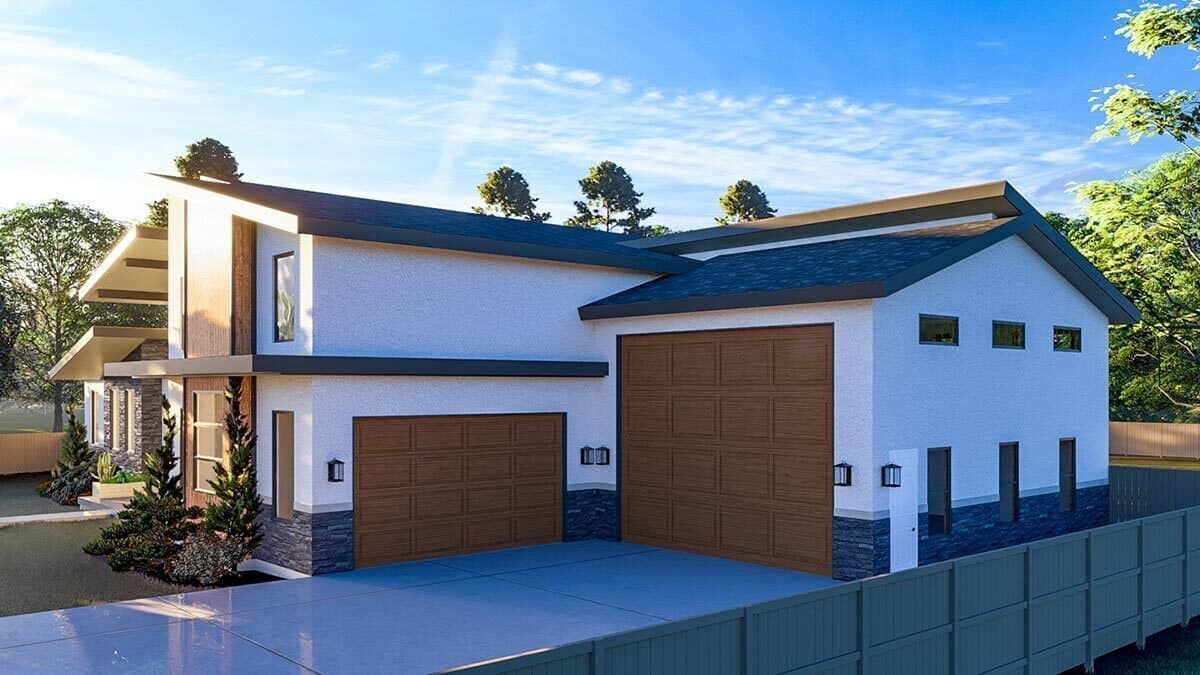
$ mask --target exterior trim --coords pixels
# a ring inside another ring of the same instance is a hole
[[[47,373],[47,378],[51,380],[62,379],[57,376],[78,356],[87,348],[102,349],[105,342],[124,342],[129,347],[118,358],[124,358],[146,340],[167,340],[167,328],[146,327],[105,326],[99,325],[90,327]],[[86,380],[97,380],[104,376],[101,372],[95,372],[76,379]]]
[[[108,301],[121,300],[152,303],[153,304],[167,304],[168,296],[167,292],[141,291],[110,289],[95,289],[96,297],[101,301]]]
[[[822,286],[711,296],[688,297],[665,300],[603,305],[585,305],[578,309],[581,320],[587,320],[719,310],[841,301],[883,297],[887,295],[883,282],[871,281],[832,286]]]
[[[513,377],[604,377],[608,375],[608,362],[602,361],[523,360],[341,356],[274,355],[253,354],[215,357],[172,359],[111,363],[105,365],[105,377],[168,377],[276,374],[283,375],[397,376]]]

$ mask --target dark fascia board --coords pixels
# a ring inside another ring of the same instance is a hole
[[[1133,324],[1141,320],[1140,310],[1118,290],[1052,226],[1039,215],[1035,213],[1036,220],[1032,226],[1021,233],[1022,239],[1103,312],[1113,325]]]
[[[885,227],[956,218],[990,213],[999,218],[1019,215],[1028,204],[1007,183],[978,186],[980,194],[971,198],[944,203],[918,205],[911,208],[902,208],[904,199],[915,199],[925,195],[889,201],[900,207],[896,210],[838,218],[837,211],[855,209],[858,205],[827,210],[833,216],[830,220],[792,225],[775,226],[766,224],[757,227],[752,224],[745,225],[713,227],[683,232],[658,238],[638,240],[624,244],[647,250],[676,254],[685,254],[752,245],[847,233]]]
[[[692,269],[702,263],[691,259],[662,254],[652,256],[639,253],[626,254],[615,252],[573,248],[526,242],[517,242],[412,229],[306,217],[300,216],[298,220],[298,231],[304,234],[442,249],[611,267],[659,273],[679,273]]]
[[[1033,218],[1026,215],[1018,217],[1005,219],[1007,221],[988,231],[927,259],[884,280],[884,295],[890,295],[929,276],[969,257],[1023,230],[1033,226]]]
[[[581,320],[589,320],[721,310],[841,301],[882,297],[885,293],[883,283],[876,281],[870,281],[828,286],[815,286],[802,288],[683,298],[608,305],[585,305],[578,309]]]
[[[166,359],[105,364],[106,377],[164,377],[274,374],[287,375],[511,377],[605,377],[608,373],[608,363],[604,361],[569,361],[343,356],[301,355],[265,355],[260,354],[180,359]]]

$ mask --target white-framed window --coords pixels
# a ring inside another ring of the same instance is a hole
[[[101,397],[96,389],[90,390],[90,408],[88,418],[89,432],[89,442],[94,445],[101,443],[99,426],[101,417],[100,407],[101,403]]]
[[[227,459],[228,441],[224,426],[225,397],[223,391],[195,391],[192,397],[192,440],[194,479],[194,489],[199,492],[213,493],[209,481],[216,476],[215,465],[226,465]]]
[[[295,340],[295,256],[293,251],[274,256],[274,342],[288,342]]]
[[[136,391],[133,389],[127,389],[124,393],[125,443],[125,449],[130,452],[136,451]]]

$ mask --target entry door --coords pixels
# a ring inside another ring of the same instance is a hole
[[[889,461],[901,467],[900,487],[887,488],[889,499],[890,521],[890,571],[895,572],[916,567],[918,562],[918,466],[916,449],[890,451]]]

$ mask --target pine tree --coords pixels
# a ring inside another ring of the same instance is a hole
[[[146,476],[146,489],[153,496],[160,499],[172,497],[182,501],[183,494],[179,476],[176,472],[177,461],[174,449],[174,442],[177,435],[177,417],[171,413],[169,401],[163,395],[162,400],[162,419],[164,430],[162,443],[143,458],[144,467],[143,472]]]
[[[54,477],[41,493],[60,504],[76,504],[79,495],[89,491],[92,480],[92,473],[96,460],[96,453],[89,445],[83,423],[76,417],[73,403],[67,403],[67,426],[60,454],[60,458],[53,469]]]
[[[242,384],[240,379],[232,380],[226,394],[228,405],[225,422],[229,445],[228,468],[219,464],[214,467],[215,478],[208,481],[217,499],[206,508],[205,521],[209,530],[225,537],[227,541],[240,546],[241,559],[248,557],[262,539],[261,527],[258,520],[262,507],[262,499],[258,492],[255,462],[256,439],[242,410]]]

